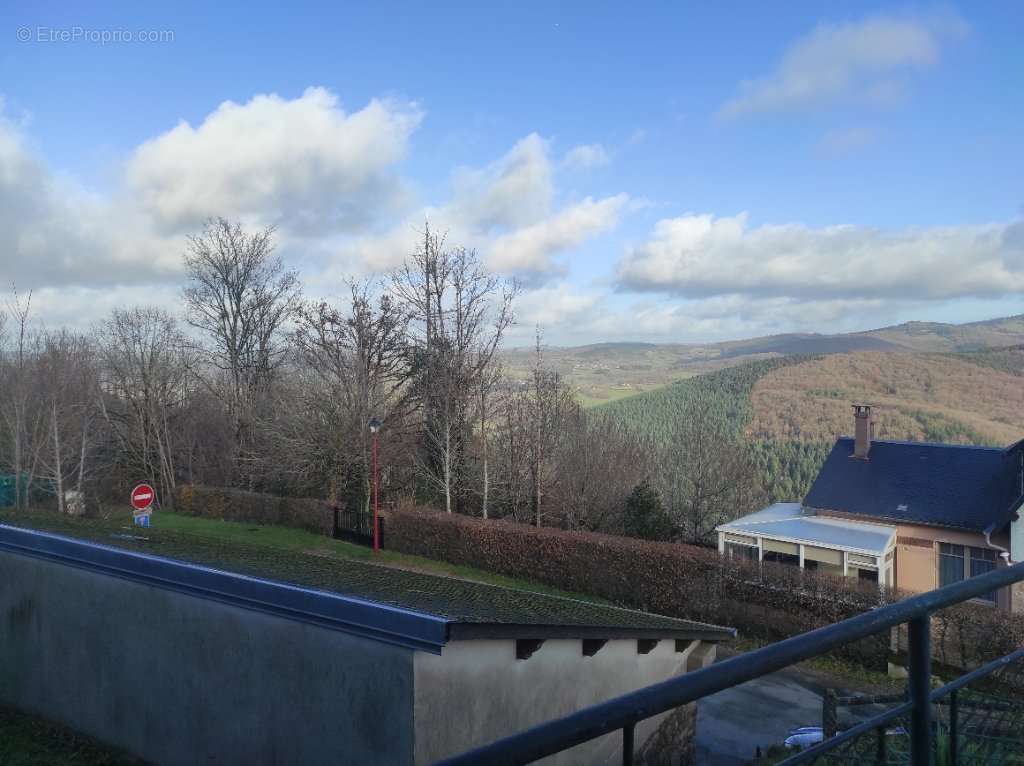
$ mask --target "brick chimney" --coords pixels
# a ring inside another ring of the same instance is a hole
[[[861,459],[867,459],[870,450],[873,430],[873,422],[871,416],[871,405],[853,404],[855,420],[855,441],[853,457]]]

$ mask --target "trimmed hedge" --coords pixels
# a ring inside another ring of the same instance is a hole
[[[587,532],[571,532],[495,520],[486,521],[419,508],[404,508],[388,511],[388,549],[471,566],[505,575],[536,580],[560,589],[597,596],[621,605],[682,618],[735,627],[743,634],[774,641],[837,622],[895,600],[902,595],[869,583],[817,574],[782,564],[726,560],[714,550],[689,545],[646,541]],[[1006,654],[1024,644],[1024,617],[970,602],[940,612],[933,621],[934,659],[950,667],[971,668]],[[847,646],[838,653],[881,670],[890,656],[889,632]]]
[[[180,485],[175,492],[175,509],[182,514],[214,519],[293,527],[328,536],[333,534],[334,515],[332,507],[324,501],[314,499],[288,498],[235,489],[206,487],[197,485]]]
[[[388,549],[467,565],[501,574],[535,580],[565,590],[594,595],[622,605],[676,617],[733,626],[746,635],[776,640],[827,625],[878,606],[894,596],[873,586],[864,587],[839,578],[818,575],[781,564],[724,560],[715,550],[674,543],[652,542],[588,532],[571,532],[494,520],[488,521],[418,509],[405,508],[388,512]],[[858,643],[842,653],[878,667],[884,666],[889,636],[878,636]]]

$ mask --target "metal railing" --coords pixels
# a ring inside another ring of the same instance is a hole
[[[888,722],[909,715],[910,763],[914,766],[930,766],[932,759],[932,701],[949,695],[994,670],[994,665],[1011,661],[1018,652],[978,669],[935,691],[931,690],[931,616],[937,611],[1024,580],[1024,563],[1019,563],[897,602],[723,661],[709,667],[650,686],[570,714],[440,762],[437,766],[528,764],[616,731],[622,731],[622,764],[631,766],[634,753],[634,730],[637,723],[718,692],[761,677],[902,624],[909,625],[909,671],[906,702],[788,759],[785,764],[807,763],[861,734],[884,728]]]
[[[360,510],[353,510],[342,507],[334,507],[334,514],[333,537],[362,545],[372,546],[373,541],[373,517],[372,513]],[[384,525],[384,518],[380,519],[381,535],[383,539]]]

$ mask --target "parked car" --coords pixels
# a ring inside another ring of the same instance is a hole
[[[787,737],[784,741],[784,745],[788,748],[805,748],[819,743],[823,741],[824,735],[822,727],[818,726],[807,726],[805,727],[799,727],[790,731]]]

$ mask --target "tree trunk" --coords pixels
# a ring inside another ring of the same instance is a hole
[[[63,477],[58,419],[56,403],[52,403],[52,430],[54,447],[56,487],[59,513],[64,514],[65,510],[63,483]]]
[[[88,418],[83,419],[81,446],[79,458],[79,462],[76,489],[80,502],[84,502],[82,492],[85,468],[85,464],[87,449],[87,436],[89,424]]]
[[[481,433],[483,484],[482,491],[482,518],[488,519],[488,499],[489,489],[488,456],[488,447],[486,425],[486,390],[481,386]]]
[[[449,423],[446,423],[445,429],[444,468],[445,497],[446,507],[446,513],[452,514],[452,482],[451,437],[451,427]]]

